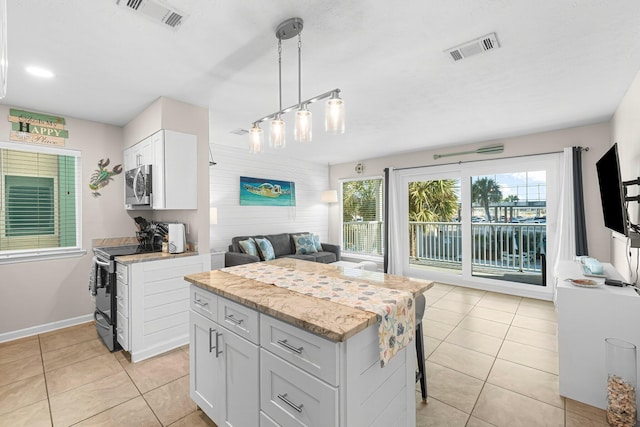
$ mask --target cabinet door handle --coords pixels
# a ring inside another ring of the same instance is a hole
[[[211,353],[214,348],[217,348],[212,346],[212,333],[216,331],[215,329],[211,328],[209,328],[209,352]],[[217,345],[217,335],[216,337],[216,347]],[[216,350],[217,352],[217,349]]]
[[[278,394],[277,396],[278,398],[287,404],[295,410],[300,413],[302,412],[303,404],[296,405],[287,398],[287,393],[283,394],[284,395]]]
[[[222,351],[219,351],[219,337],[222,336],[222,333],[217,333],[216,331],[216,340],[215,338],[216,347],[215,345],[216,351],[216,357],[217,359],[219,355],[223,353]]]
[[[227,320],[238,326],[242,324],[243,323],[243,319],[237,319],[232,315],[225,315],[225,320]]]
[[[284,340],[278,340],[277,343],[286,348],[290,350],[296,352],[294,353],[301,354],[303,349],[303,347],[302,346],[298,348],[295,347],[288,343],[286,339]]]
[[[209,305],[208,302],[203,302],[203,301],[199,299],[195,299],[194,302],[195,304],[200,306],[204,308],[204,307]]]

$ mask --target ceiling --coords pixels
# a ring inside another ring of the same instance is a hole
[[[362,160],[402,152],[456,145],[606,121],[611,117],[640,67],[640,3],[636,0],[549,0],[527,1],[499,0],[360,0],[169,0],[169,4],[189,15],[176,31],[117,5],[115,0],[8,0],[8,94],[2,103],[27,109],[123,126],[160,96],[210,108],[210,142],[248,148],[248,136],[229,133],[237,129],[249,129],[254,120],[278,110],[278,82],[276,26],[285,19],[297,16],[305,20],[302,35],[302,99],[340,87],[346,108],[346,134],[328,136],[324,131],[324,102],[314,103],[314,141],[306,144],[293,142],[293,112],[284,116],[289,134],[282,156],[332,164]],[[297,103],[297,44],[295,38],[283,41],[283,107]],[[501,48],[454,62],[444,50],[495,31]],[[26,65],[37,65],[54,71],[53,79],[38,79],[24,72]]]

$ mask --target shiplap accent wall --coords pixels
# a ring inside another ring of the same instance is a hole
[[[277,152],[273,151],[253,156],[244,149],[211,143],[211,148],[216,165],[210,167],[210,207],[216,207],[218,214],[217,224],[211,225],[210,246],[212,251],[226,250],[234,236],[306,231],[313,232],[320,235],[321,241],[328,242],[328,221],[329,205],[321,202],[321,193],[329,188],[328,178],[329,166],[286,158],[286,148]],[[296,207],[240,206],[240,176],[271,179],[294,182],[296,191]]]

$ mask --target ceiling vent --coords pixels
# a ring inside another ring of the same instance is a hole
[[[449,49],[445,51],[452,60],[452,61],[456,62],[468,57],[496,49],[500,47],[495,33],[491,33],[477,39],[470,41]]]
[[[186,18],[185,14],[174,7],[158,0],[116,0],[116,4],[128,10],[137,14],[140,14],[155,22],[172,29],[177,30]]]
[[[249,133],[249,131],[245,129],[239,128],[238,128],[231,131],[230,132],[231,134],[240,135],[240,136]]]

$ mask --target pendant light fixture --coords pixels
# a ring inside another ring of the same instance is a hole
[[[275,35],[278,40],[278,66],[279,110],[273,113],[254,121],[250,133],[250,153],[263,153],[264,138],[260,123],[271,119],[270,138],[270,145],[274,148],[284,148],[286,144],[285,140],[286,126],[282,116],[287,113],[296,110],[296,116],[294,134],[294,139],[298,142],[310,142],[312,138],[312,114],[308,109],[308,105],[323,99],[329,98],[326,106],[325,129],[328,133],[341,134],[345,132],[344,103],[339,95],[341,90],[337,88],[303,101],[301,95],[301,32],[303,28],[303,19],[296,17],[284,21],[277,27]],[[298,36],[298,104],[282,109],[282,66],[281,62],[282,50],[282,40],[286,40]]]

